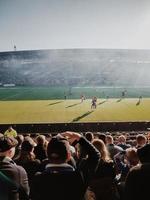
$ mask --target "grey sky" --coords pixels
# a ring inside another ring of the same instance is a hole
[[[139,48],[146,49],[150,49],[150,0],[0,0],[0,51],[13,50],[13,45],[16,44],[18,50],[64,48],[130,48],[135,49]]]

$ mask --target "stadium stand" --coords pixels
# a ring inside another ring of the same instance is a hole
[[[96,132],[98,133],[86,132],[81,134],[74,132],[67,131],[53,135],[48,135],[44,136],[37,134],[17,135],[16,139],[11,137],[4,136],[2,133],[0,136],[0,184],[4,190],[0,190],[0,197],[7,197],[8,200],[18,200],[18,194],[22,200],[26,199],[37,200],[42,199],[46,200],[52,198],[53,200],[57,200],[63,197],[64,199],[81,200],[104,200],[128,200],[136,198],[137,199],[147,199],[148,192],[149,172],[149,157],[150,149],[149,138],[149,133],[142,133],[138,134],[134,132],[130,133],[125,132],[123,133],[118,132],[106,133],[106,144],[100,139],[104,133]],[[110,142],[107,137],[112,137],[114,141],[114,144],[118,149],[121,141],[126,145],[126,149],[115,153],[111,159],[110,154]],[[44,144],[43,149],[47,155],[39,160],[35,149],[38,144]],[[17,177],[14,170],[16,168],[20,169],[26,185],[21,182],[17,182]],[[139,138],[145,138],[146,143],[143,143],[143,146],[139,148]],[[18,146],[20,150],[19,153],[14,151]],[[16,189],[22,185],[21,190]],[[89,134],[90,136],[89,142],[85,137],[89,138]],[[125,136],[125,140],[121,139]],[[74,147],[74,151],[70,151]],[[22,166],[21,169],[18,165]],[[30,188],[30,195],[29,192],[29,186]],[[27,180],[26,172],[28,176]],[[8,169],[13,169],[12,171]]]
[[[150,126],[150,121],[134,122],[110,122],[82,123],[18,124],[12,124],[11,131],[5,132],[11,124],[0,124],[0,199],[5,200],[58,200],[62,199],[69,200],[128,200],[132,199],[141,200],[146,200],[149,195],[150,167],[150,134],[148,129]],[[86,50],[48,50],[42,51],[38,50],[36,51],[24,51],[4,52],[0,53],[0,89],[5,89],[5,87],[44,86],[69,86],[69,94],[72,95],[72,87],[85,86],[90,82],[93,86],[102,85],[109,86],[113,85],[116,86],[120,85],[127,86],[134,85],[133,72],[135,76],[139,73],[139,62],[143,67],[145,82],[136,81],[143,87],[150,85],[149,75],[147,71],[149,63],[145,61],[139,61],[139,54],[141,55],[140,60],[148,60],[150,55],[148,50]],[[145,97],[149,97],[149,93],[145,92]],[[96,63],[92,64],[93,56]],[[110,65],[109,70],[105,66]],[[128,70],[125,68],[128,63]],[[97,71],[98,67],[101,71]],[[89,73],[86,72],[88,68]],[[43,71],[45,72],[43,77]]]

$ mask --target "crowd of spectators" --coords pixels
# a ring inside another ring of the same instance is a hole
[[[141,133],[136,135],[131,139],[130,134],[110,134],[86,132],[85,134],[67,131],[62,133],[54,134],[19,134],[10,126],[7,131],[0,135],[0,200],[50,200],[48,199],[56,200],[60,199],[71,200],[129,200],[133,199],[140,200],[145,200],[149,194],[150,170],[150,146],[149,141],[150,135]]]

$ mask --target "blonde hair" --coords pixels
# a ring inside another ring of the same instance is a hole
[[[126,156],[131,165],[137,165],[139,161],[139,159],[137,153],[137,149],[133,147],[129,147],[131,148],[126,149]]]
[[[111,159],[108,151],[105,144],[104,143],[101,139],[94,139],[92,143],[97,149],[97,151],[98,149],[101,154],[101,158],[102,160],[107,162],[110,161],[111,161]]]

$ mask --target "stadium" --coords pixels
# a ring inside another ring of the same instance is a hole
[[[85,0],[33,0],[29,1],[25,0],[0,0],[0,7],[0,200],[148,200],[150,179],[150,36],[150,11],[150,1],[126,0]]]
[[[22,51],[0,52],[0,107],[1,131],[7,128],[10,124],[17,128],[19,132],[27,131],[40,132],[53,132],[61,130],[96,131],[114,131],[145,130],[149,127],[150,115],[149,109],[150,103],[150,81],[149,77],[150,51],[146,50],[92,49],[56,49],[52,50],[42,50]],[[97,105],[96,109],[91,109],[91,102],[94,95],[97,99]],[[82,103],[81,99],[82,94],[86,98]]]

